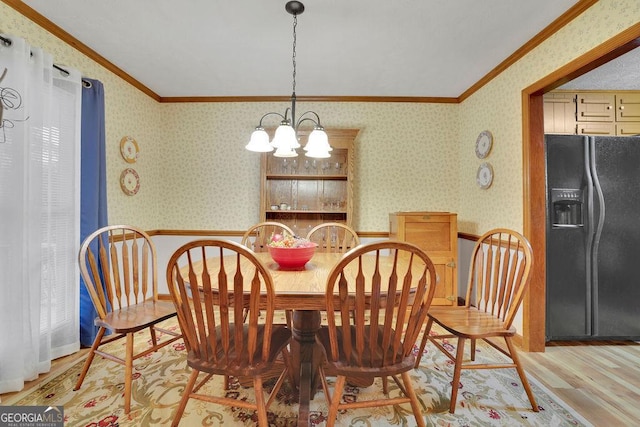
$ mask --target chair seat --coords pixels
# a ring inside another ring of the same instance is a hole
[[[203,355],[198,355],[192,350],[187,353],[187,364],[192,368],[204,372],[222,375],[229,375],[237,377],[251,377],[262,374],[272,369],[272,365],[277,356],[282,353],[282,349],[289,343],[292,334],[285,324],[276,324],[272,326],[271,345],[267,361],[262,359],[262,348],[264,336],[264,325],[260,324],[257,331],[256,346],[253,357],[254,364],[250,364],[248,351],[243,351],[238,355],[235,349],[240,347],[235,344],[234,325],[229,325],[229,353],[225,355],[223,349],[220,327],[216,328],[218,338],[216,342],[217,354],[216,361],[211,358],[204,360]],[[248,328],[244,326],[243,342],[248,343]]]
[[[176,310],[172,301],[154,301],[150,299],[142,303],[110,312],[108,312],[104,319],[96,318],[94,322],[96,326],[103,327],[112,330],[117,333],[124,333],[133,332],[147,328],[156,323],[170,318],[176,314]]]
[[[473,307],[456,307],[432,306],[427,315],[447,331],[457,336],[468,338],[477,338],[501,336],[515,336],[516,330],[513,326],[505,329],[503,321],[488,313],[480,311]]]
[[[367,350],[362,355],[362,361],[358,360],[355,350],[351,356],[351,363],[347,358],[342,345],[339,349],[339,360],[332,360],[331,353],[331,347],[328,328],[324,326],[316,333],[316,341],[323,346],[327,363],[331,365],[337,374],[351,377],[354,376],[372,376],[377,377],[395,375],[399,374],[413,368],[415,362],[415,358],[413,354],[403,358],[403,347],[399,348],[395,358],[398,362],[394,364],[382,367],[382,359],[385,355],[388,360],[394,360],[394,355],[390,346],[383,348],[381,340],[383,334],[382,327],[377,328],[380,330],[378,342],[375,344],[373,353]],[[370,333],[370,326],[366,324],[364,338],[364,347],[369,350],[371,343],[369,339]],[[351,325],[351,334],[352,348],[356,349],[356,338],[355,327]],[[338,342],[342,342],[343,338],[343,327],[337,327]]]

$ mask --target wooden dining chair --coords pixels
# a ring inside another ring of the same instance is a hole
[[[409,374],[415,363],[413,348],[426,318],[435,291],[436,273],[433,264],[427,255],[416,246],[406,242],[382,241],[358,246],[345,254],[328,276],[326,289],[327,311],[327,326],[323,326],[315,336],[326,352],[327,369],[322,364],[319,369],[322,386],[330,407],[327,422],[327,426],[333,426],[340,410],[410,403],[418,426],[426,426]],[[366,401],[342,402],[342,395],[347,378],[381,378],[385,398]],[[390,397],[387,382],[388,376],[393,379],[402,393],[397,397]],[[334,391],[330,395],[326,373],[330,368],[337,376]],[[392,267],[381,269],[381,257],[390,253],[393,260]],[[339,295],[339,304],[335,300],[335,295]]]
[[[293,237],[294,233],[291,228],[282,223],[271,221],[267,221],[252,225],[244,234],[240,243],[256,252],[268,252],[267,245],[270,241],[272,234],[277,233],[282,234],[286,232]],[[285,315],[287,324],[291,329],[293,320],[292,319],[293,314],[291,310],[285,310]],[[249,312],[245,312],[246,315]]]
[[[284,325],[274,324],[274,290],[272,277],[269,272],[256,258],[251,250],[234,242],[221,240],[198,240],[186,244],[177,249],[168,262],[167,277],[170,293],[176,308],[187,351],[187,364],[192,370],[171,426],[178,425],[189,399],[193,398],[213,403],[256,410],[259,426],[268,426],[267,410],[287,376],[292,380],[287,346],[291,338],[291,331]],[[252,378],[256,402],[232,399],[215,393],[204,394],[199,392],[202,387],[214,375]],[[281,354],[285,367],[266,400],[263,394],[263,375],[273,368],[275,358]],[[220,257],[214,272],[211,257]],[[200,372],[208,374],[196,384]]]
[[[426,329],[421,342],[415,367],[418,366],[427,341],[431,342],[455,363],[449,412],[454,414],[462,369],[493,369],[516,368],[534,412],[539,410],[512,340],[517,331],[512,324],[529,284],[529,277],[533,261],[532,249],[527,239],[519,233],[507,229],[499,228],[490,231],[481,236],[473,249],[465,305],[453,307],[445,306],[432,306],[429,312]],[[476,343],[477,339],[482,339],[510,358],[510,363],[482,363],[475,363]],[[439,340],[457,338],[457,347],[455,355],[439,342]],[[471,342],[470,361],[464,359],[464,349],[467,339]],[[442,327],[446,332],[434,335],[431,330],[434,323]],[[503,338],[506,345],[506,349],[491,338]]]
[[[293,236],[294,232],[286,225],[278,222],[270,221],[253,224],[249,229],[246,230],[242,238],[241,244],[251,249],[255,252],[267,252],[267,246],[273,233],[277,233],[281,234],[285,232]]]
[[[318,224],[308,232],[306,238],[318,244],[317,252],[340,253],[344,253],[360,244],[360,241],[356,231],[344,223],[332,222]]]
[[[177,313],[172,302],[159,300],[158,295],[156,250],[148,234],[136,227],[124,225],[114,225],[100,228],[85,238],[79,250],[79,266],[82,277],[97,313],[94,323],[99,329],[75,386],[73,390],[79,390],[96,354],[108,359],[124,365],[124,412],[129,414],[131,406],[133,361],[181,338],[180,334],[157,326],[158,323],[174,317]],[[137,353],[134,344],[134,337],[137,332],[148,328],[150,332],[152,345]],[[103,346],[121,338],[126,338],[126,351],[124,359],[112,353],[106,352]],[[162,341],[158,342],[157,331],[167,335]],[[107,331],[114,333],[103,339]]]

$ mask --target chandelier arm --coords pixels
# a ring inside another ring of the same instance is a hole
[[[285,111],[285,115],[275,112],[270,112],[263,115],[260,120],[259,123],[258,127],[261,128],[263,127],[262,123],[264,118],[265,119],[268,116],[272,115],[276,115],[286,121],[287,119],[286,115],[288,111],[288,107],[286,113]]]
[[[312,121],[317,127],[322,127],[319,116],[316,112],[312,111],[307,111],[301,115],[300,116],[295,126],[296,130],[298,128],[302,122],[307,121],[305,120]],[[304,116],[308,114],[312,114],[315,116],[315,120],[312,118],[306,117]]]
[[[301,117],[299,121],[297,123],[295,127],[296,131],[298,130],[300,125],[304,122],[307,121],[311,121],[313,124],[314,122],[315,127],[321,127],[317,121],[312,118],[308,117],[305,118]]]

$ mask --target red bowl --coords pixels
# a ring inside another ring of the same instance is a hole
[[[295,247],[291,248],[287,247],[277,247],[267,246],[269,252],[273,260],[283,269],[296,269],[303,268],[308,261],[312,258],[316,250],[317,244],[313,246],[307,247]]]

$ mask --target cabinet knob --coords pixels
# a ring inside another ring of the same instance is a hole
[[[609,110],[613,108],[611,107],[613,106],[609,105],[606,107],[608,111]]]
[[[620,110],[624,110],[624,106],[620,106],[619,108]]]

